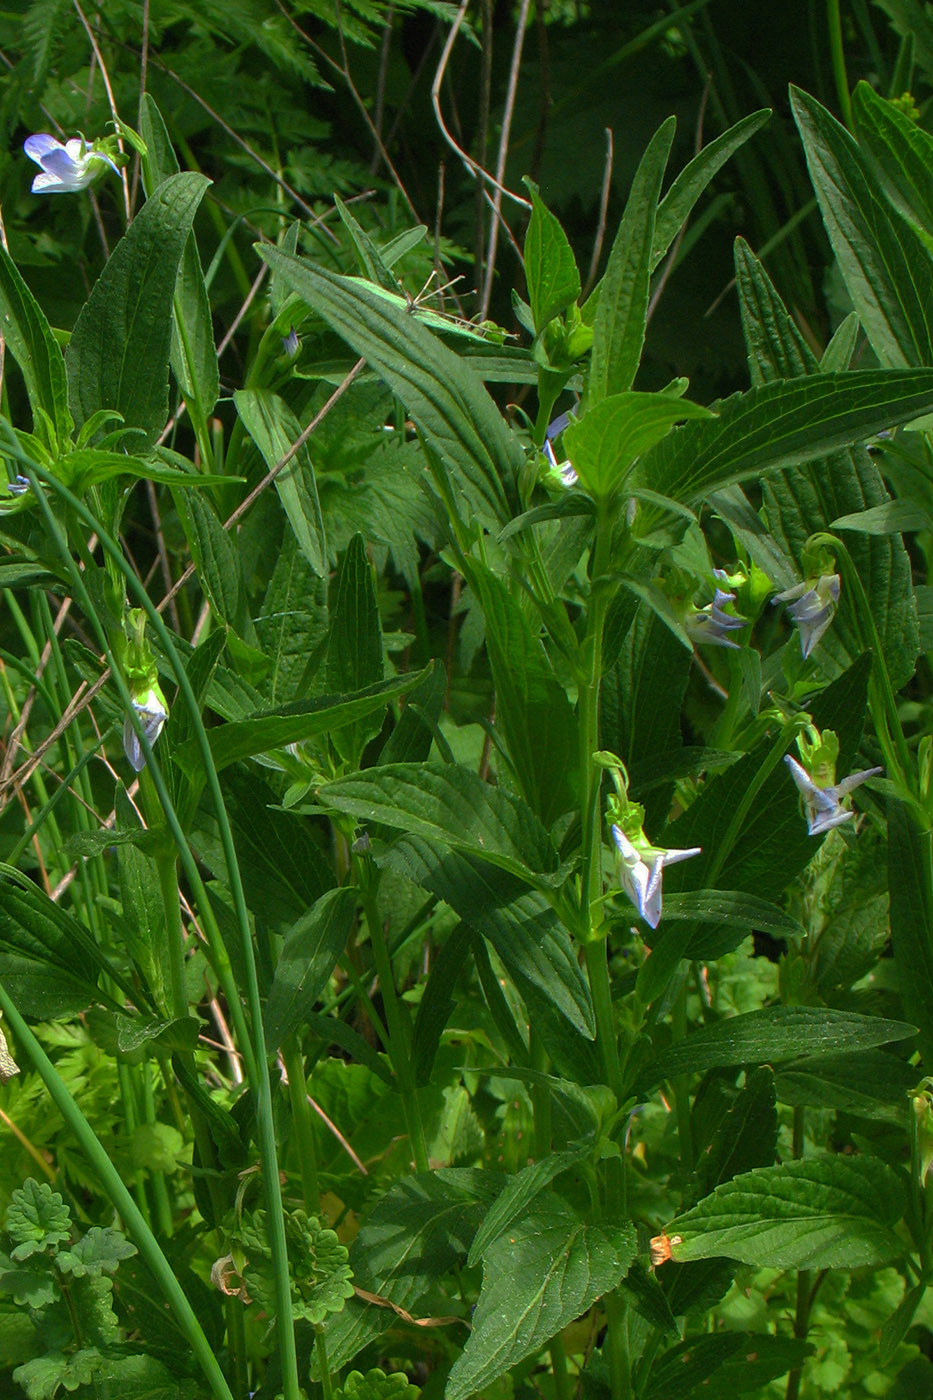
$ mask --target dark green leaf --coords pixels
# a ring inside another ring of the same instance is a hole
[[[127,427],[141,428],[150,442],[163,429],[168,416],[168,372],[172,327],[173,294],[180,264],[195,213],[210,181],[200,174],[185,173],[169,177],[153,192],[110,257],[77,320],[65,356],[71,409],[78,427],[103,407],[120,412]]]
[[[674,423],[685,420],[707,420],[716,416],[709,409],[672,394],[627,391],[610,395],[593,406],[579,420],[572,423],[564,431],[563,442],[572,464],[585,488],[595,496],[608,497],[621,488],[633,463],[667,434]]]
[[[414,319],[369,288],[266,245],[258,245],[257,251],[369,364],[403,402],[465,502],[468,516],[477,515],[485,524],[502,526],[510,517],[514,480],[520,465],[520,451],[493,402],[470,367]]]
[[[381,682],[384,675],[382,633],[371,568],[362,536],[356,533],[350,540],[330,589],[328,645],[324,677],[325,688],[331,693],[350,694],[362,691]],[[357,720],[345,729],[332,731],[331,739],[349,763],[358,763],[365,745],[382,727],[382,715],[378,712]]]
[[[239,760],[292,743],[315,738],[384,709],[389,702],[417,683],[423,673],[413,672],[369,687],[355,695],[345,696],[325,695],[310,701],[295,702],[210,729],[208,735],[215,764],[220,770]],[[175,759],[187,773],[194,775],[202,771],[203,765],[199,747],[191,739],[174,754]]]
[[[544,646],[519,606],[496,576],[476,564],[469,569],[468,579],[480,602],[486,622],[486,642],[496,695],[496,722],[503,735],[525,799],[547,828],[574,804],[579,755],[578,724],[564,688],[555,677]]]
[[[791,87],[791,101],[823,219],[845,283],[869,341],[882,364],[899,368],[933,363],[933,337],[929,310],[933,299],[933,258],[918,230],[876,194],[877,181],[852,137],[815,98]]]
[[[745,1173],[720,1186],[707,1198],[666,1227],[675,1259],[688,1260],[723,1255],[762,1267],[788,1269],[873,1267],[899,1258],[907,1247],[893,1230],[904,1210],[904,1192],[899,1177],[879,1159],[841,1156],[810,1158]]]
[[[652,252],[655,235],[655,223],[661,186],[676,127],[676,119],[670,116],[652,137],[634,177],[625,209],[600,288],[593,326],[594,334],[590,370],[587,382],[587,401],[590,408],[607,397],[631,389],[640,360],[645,334]]]
[[[933,411],[933,369],[909,370],[863,370],[834,374],[817,374],[763,385],[723,401],[717,420],[688,423],[672,431],[634,467],[631,482],[690,505],[718,489],[780,467],[797,466]]]
[[[283,948],[277,963],[263,1018],[267,1053],[273,1053],[292,1032],[305,1022],[307,1013],[313,1009],[345,948],[355,917],[357,890],[344,886],[327,892],[287,931]]]
[[[328,573],[328,554],[324,525],[313,467],[308,447],[304,444],[275,478],[275,486],[302,553],[315,574],[324,578]],[[281,398],[268,391],[237,390],[233,396],[240,419],[259,450],[268,469],[272,470],[292,447],[302,432],[299,422]]]
[[[891,936],[893,955],[905,1011],[918,1028],[918,1041],[925,1067],[933,1068],[933,888],[931,884],[931,833],[919,830],[915,819],[902,803],[892,800],[888,805],[888,852]]]
[[[649,1067],[644,1068],[635,1090],[636,1096],[642,1097],[656,1085],[679,1074],[702,1072],[720,1066],[756,1064],[786,1060],[805,1054],[836,1053],[873,1047],[910,1037],[915,1029],[907,1023],[828,1008],[775,1006],[733,1017],[697,1031],[660,1053]]]
[[[42,432],[36,410],[47,414],[60,443],[48,445],[54,448],[67,440],[73,426],[68,408],[65,366],[61,351],[44,314],[10,257],[4,244],[0,242],[0,321],[4,342],[22,371],[36,431]]]
[[[483,1283],[466,1346],[452,1367],[445,1392],[447,1400],[466,1400],[506,1373],[512,1366],[537,1351],[604,1294],[616,1286],[627,1271],[636,1253],[636,1233],[631,1223],[595,1225],[585,1223],[556,1195],[547,1191],[537,1197],[532,1208],[486,1251],[483,1264]]]
[[[525,879],[550,884],[558,859],[547,835],[534,813],[505,789],[485,782],[472,770],[460,764],[428,763],[384,765],[320,786],[319,800],[364,821],[384,824],[487,860]]]

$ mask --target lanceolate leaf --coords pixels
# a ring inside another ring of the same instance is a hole
[[[275,478],[276,489],[305,559],[316,574],[323,577],[328,574],[328,556],[324,525],[313,467],[307,446],[303,446]],[[234,401],[241,420],[261,453],[268,469],[272,470],[291,448],[301,433],[300,424],[283,400],[271,393],[244,389],[234,393]]]
[[[326,985],[336,963],[343,952],[354,921],[357,891],[345,886],[327,892],[287,932],[268,997],[263,1019],[267,1053],[275,1051],[293,1030],[298,1028],[315,1005]]]
[[[915,819],[902,803],[892,800],[888,805],[888,847],[891,941],[905,1012],[915,1021],[919,1031],[918,1039],[926,1072],[933,1072],[933,887],[931,883],[931,832],[918,829]]]
[[[933,411],[933,369],[851,371],[839,374],[819,374],[767,384],[727,399],[721,406],[719,418],[711,422],[692,422],[673,430],[637,464],[629,481],[687,504],[698,503],[707,493],[776,468],[797,466]]]
[[[771,1063],[807,1054],[832,1053],[868,1048],[908,1038],[914,1034],[914,1027],[906,1023],[829,1008],[776,1006],[733,1017],[698,1031],[660,1053],[640,1076],[635,1092],[639,1096],[666,1079],[685,1073],[703,1072],[720,1066]]]
[[[632,1223],[591,1225],[583,1222],[559,1196],[547,1191],[485,1252],[482,1290],[474,1313],[472,1329],[464,1349],[451,1370],[445,1393],[446,1400],[466,1400],[490,1385],[518,1362],[541,1348],[623,1278],[635,1256],[636,1236]]]
[[[904,1193],[899,1177],[880,1160],[839,1155],[795,1161],[774,1167],[747,1172],[722,1185],[690,1211],[671,1222],[664,1231],[672,1240],[672,1257],[678,1261],[724,1256],[762,1267],[790,1269],[850,1268],[885,1264],[903,1255],[906,1245],[893,1230],[904,1210]]]
[[[802,557],[808,537],[817,530],[839,528],[836,517],[894,508],[904,503],[891,501],[878,470],[863,448],[849,448],[807,468],[770,473],[763,485],[769,539],[764,550],[759,551],[755,538],[746,541],[755,562],[768,572],[767,553],[777,546],[793,564],[794,578],[803,577]],[[916,614],[911,587],[911,564],[901,539],[852,537],[846,543],[866,593],[892,682],[897,689],[912,676],[919,647]],[[819,372],[818,363],[800,334],[765,271],[741,239],[736,246],[736,265],[744,330],[754,383]],[[830,673],[843,671],[861,651],[861,630],[847,595],[821,645],[822,664]]]
[[[675,118],[669,117],[658,130],[647,148],[634,177],[625,210],[599,291],[590,370],[587,383],[587,399],[590,407],[608,396],[630,389],[640,361],[646,325],[651,260],[659,195],[676,126]]]
[[[853,113],[860,145],[869,155],[882,175],[886,193],[901,211],[924,229],[933,228],[933,191],[930,187],[929,172],[933,163],[933,137],[895,103],[888,101],[875,92],[867,82],[858,82],[853,98]]]
[[[103,407],[121,412],[126,426],[141,428],[150,442],[163,427],[168,417],[168,376],[174,289],[181,259],[194,217],[209,181],[200,174],[185,173],[169,177],[152,193],[111,256],[79,316],[65,355],[71,409],[78,427]]]
[[[658,265],[677,235],[699,197],[718,171],[745,142],[770,120],[770,109],[762,109],[742,119],[703,148],[675,179],[657,209],[651,258],[651,271]]]
[[[579,761],[579,743],[576,719],[564,687],[556,679],[544,646],[519,606],[496,576],[477,564],[469,569],[469,580],[480,601],[486,622],[486,641],[496,694],[496,723],[503,736],[525,798],[547,828],[575,804],[574,781]]]
[[[387,825],[487,860],[530,881],[555,874],[557,856],[540,822],[521,800],[500,787],[493,787],[465,766],[434,762],[382,765],[321,786],[319,800],[363,820]]]
[[[36,416],[37,408],[48,415],[61,443],[69,436],[72,424],[67,402],[67,384],[63,356],[45,316],[2,243],[0,243],[0,322],[6,346],[14,357],[23,375],[36,429],[41,431]]]
[[[502,525],[509,519],[520,452],[499,411],[472,370],[458,356],[409,315],[364,285],[318,268],[306,260],[260,244],[258,254],[367,361],[403,402],[471,512],[490,525]]]
[[[310,701],[297,702],[210,729],[208,736],[215,763],[219,770],[238,760],[306,739],[312,739],[384,709],[389,702],[418,682],[424,672],[415,672],[385,681],[350,696],[325,695]],[[202,771],[201,753],[194,740],[189,740],[172,755],[187,773],[195,775]]]
[[[933,257],[917,229],[875,192],[878,184],[853,138],[814,98],[792,87],[791,99],[823,220],[851,299],[880,363],[894,367],[933,364],[933,325],[929,316],[933,290]]]
[[[523,998],[532,1003],[537,1026],[552,1059],[559,1062],[563,1047],[552,1034],[551,1026],[564,1020],[573,1028],[577,1039],[571,1042],[568,1053],[576,1068],[583,1068],[595,1030],[595,1018],[588,983],[580,967],[573,944],[542,894],[531,890],[512,874],[473,856],[440,851],[418,836],[406,835],[394,844],[384,856],[387,863],[448,904],[466,924],[490,942]]]

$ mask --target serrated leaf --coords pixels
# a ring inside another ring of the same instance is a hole
[[[666,897],[664,907],[665,918],[695,921],[699,923],[728,924],[768,933],[778,938],[798,938],[805,934],[799,922],[772,903],[742,892],[716,889],[693,891],[681,894],[672,894]]]
[[[511,1367],[539,1349],[622,1280],[636,1254],[636,1233],[629,1221],[619,1225],[583,1223],[560,1197],[548,1192],[538,1197],[532,1209],[485,1252],[483,1271],[483,1284],[473,1317],[473,1325],[465,1347],[451,1369],[445,1392],[446,1400],[465,1400],[504,1375]]]
[[[54,1192],[47,1182],[39,1183],[31,1177],[12,1192],[5,1220],[6,1229],[13,1243],[11,1259],[20,1262],[46,1250],[55,1251],[59,1245],[70,1240],[71,1218],[69,1209],[58,1192]]]
[[[164,426],[168,416],[168,377],[174,288],[183,252],[198,207],[210,181],[200,174],[185,173],[167,178],[149,198],[110,257],[78,318],[65,355],[71,409],[78,427],[103,407],[121,412],[125,426],[142,429],[150,442]]]
[[[769,1067],[761,1067],[752,1072],[696,1165],[697,1195],[705,1195],[724,1182],[753,1168],[769,1166],[773,1163],[776,1151],[778,1128],[774,1074]]]
[[[263,1018],[267,1053],[274,1053],[291,1032],[304,1022],[306,1012],[313,1009],[345,948],[355,917],[357,891],[350,886],[327,891],[288,931],[276,967]]]
[[[915,1028],[906,1023],[829,1008],[775,1006],[733,1017],[705,1027],[658,1054],[651,1065],[642,1071],[635,1092],[639,1098],[665,1079],[681,1074],[703,1072],[717,1067],[789,1060],[803,1054],[836,1053],[869,1048],[912,1037]]]
[[[231,536],[224,528],[214,509],[197,495],[176,491],[174,495],[176,506],[185,524],[189,544],[197,567],[199,579],[217,618],[248,642],[253,633],[239,553]]]
[[[739,1394],[764,1395],[769,1381],[801,1366],[815,1348],[805,1340],[762,1333],[721,1332],[717,1334],[696,1336],[660,1356],[652,1369],[645,1400],[674,1400],[679,1397],[689,1400],[698,1392],[694,1387],[701,1386],[704,1400],[732,1400]],[[721,1342],[734,1339],[738,1342],[729,1355]]]
[[[839,374],[817,374],[765,384],[723,401],[717,420],[688,423],[674,430],[643,457],[632,472],[631,486],[643,485],[666,497],[689,504],[698,502],[708,493],[774,469],[805,464],[840,447],[849,446],[933,410],[933,369],[903,370],[854,370]]]
[[[806,1056],[781,1066],[776,1073],[779,1098],[786,1104],[840,1110],[849,1113],[903,1120],[908,1108],[908,1092],[917,1084],[917,1069],[895,1054],[871,1049],[844,1054]]]
[[[416,1085],[428,1085],[441,1035],[455,1007],[453,992],[457,980],[469,956],[472,935],[465,925],[459,923],[436,953],[420,999],[412,1033],[411,1056]]]
[[[364,821],[384,824],[486,860],[532,883],[553,884],[558,856],[540,822],[521,799],[482,780],[477,773],[461,764],[428,763],[394,764],[367,770],[319,787],[319,800]]]
[[[551,1058],[585,1083],[593,1083],[599,1075],[591,1056],[595,1019],[588,982],[582,973],[572,941],[542,894],[531,889],[509,873],[475,857],[437,850],[420,837],[404,836],[386,852],[385,862],[446,902],[464,922],[483,936],[492,945],[526,1003],[530,1003],[535,1020]],[[562,1024],[573,1028],[575,1039],[571,1048],[571,1062],[562,1058],[568,1047],[562,1042]]]
[[[729,1181],[666,1227],[674,1259],[685,1260],[725,1256],[762,1267],[787,1269],[877,1266],[902,1256],[907,1246],[893,1230],[904,1211],[904,1192],[899,1176],[879,1159],[838,1156],[799,1160],[769,1168],[750,1171]]]
[[[874,351],[883,365],[895,367],[933,363],[933,338],[928,312],[933,289],[933,261],[926,243],[914,226],[876,194],[877,182],[853,138],[818,101],[800,90],[791,86],[791,103],[806,154],[808,167],[825,226],[853,304]]]
[[[929,185],[929,170],[933,161],[933,137],[896,104],[881,97],[866,81],[859,81],[853,94],[852,108],[859,145],[869,156],[882,177],[886,194],[899,209],[922,228],[933,227],[933,198]]]
[[[491,1247],[531,1205],[535,1200],[558,1176],[576,1166],[588,1156],[587,1150],[553,1153],[513,1175],[488,1212],[474,1238],[467,1261],[468,1267],[477,1264]]]
[[[353,694],[381,682],[384,674],[382,631],[372,572],[362,535],[353,535],[343,555],[330,590],[328,605],[329,622],[328,645],[324,671],[324,686],[330,693]],[[346,727],[331,730],[331,741],[349,764],[358,764],[366,744],[382,727],[382,715],[378,712]]]
[[[443,1168],[398,1180],[369,1213],[351,1247],[350,1259],[355,1285],[410,1313],[444,1275],[464,1262],[476,1227],[504,1181],[498,1172],[460,1168]],[[345,1366],[366,1344],[385,1331],[395,1317],[391,1309],[351,1300],[342,1313],[328,1324],[327,1357],[330,1368]],[[316,1358],[312,1356],[312,1378],[319,1377]]]
[[[360,354],[401,400],[466,503],[468,516],[475,515],[490,526],[503,525],[510,517],[515,478],[520,466],[520,451],[495,405],[470,367],[416,320],[365,285],[359,284],[265,245],[257,245],[257,253]]]

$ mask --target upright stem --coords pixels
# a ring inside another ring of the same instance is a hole
[[[373,956],[384,1006],[389,1038],[388,1050],[398,1081],[404,1116],[416,1170],[420,1172],[430,1168],[417,1088],[412,1070],[409,1028],[403,1017],[396,992],[391,961],[376,897],[371,864],[367,857],[359,862],[362,900]]]
[[[843,119],[848,129],[852,129],[852,109],[845,60],[840,9],[840,0],[827,0],[827,15],[833,73]]]
[[[304,1064],[295,1036],[289,1036],[282,1048],[282,1056],[288,1077],[289,1096],[300,1168],[304,1204],[309,1213],[315,1214],[320,1211],[320,1194],[317,1173],[317,1157],[308,1101]]]
[[[799,1270],[797,1274],[794,1331],[795,1338],[802,1340],[806,1339],[809,1323],[809,1314],[812,1303],[811,1274],[809,1270]],[[803,1155],[804,1147],[805,1127],[804,1108],[796,1107],[793,1114],[793,1125],[792,1148],[794,1159],[799,1160]],[[802,1376],[802,1368],[795,1368],[789,1373],[785,1395],[785,1400],[798,1400]]]

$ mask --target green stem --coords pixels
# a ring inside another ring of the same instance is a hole
[[[301,1175],[304,1205],[310,1214],[318,1214],[320,1210],[320,1194],[318,1180],[315,1141],[307,1093],[305,1070],[301,1054],[295,1036],[289,1036],[282,1047],[282,1057],[288,1078],[289,1097]]]
[[[116,1169],[50,1060],[0,981],[0,1006],[21,1050],[26,1054],[42,1079],[53,1101],[98,1175],[104,1189],[110,1198],[172,1309],[216,1400],[234,1400],[219,1364],[206,1338],[195,1313],[156,1239]]]
[[[249,1393],[249,1379],[246,1346],[246,1338],[244,1308],[240,1298],[228,1296],[225,1300],[225,1312],[228,1355],[232,1364],[232,1384],[237,1400],[248,1400]]]
[[[687,1075],[676,1075],[672,1082],[672,1087],[674,1092],[681,1160],[685,1173],[692,1173],[695,1166],[695,1153],[690,1106],[689,1084]],[[686,993],[687,981],[685,975],[681,980],[673,1008],[673,1039],[676,1043],[684,1040],[686,1033]]]
[[[169,967],[172,1016],[177,1019],[186,1018],[188,1011],[188,1002],[185,981],[184,950],[184,931],[181,918],[176,857],[174,850],[156,856],[156,864],[164,911]],[[149,787],[148,772],[143,770],[142,790]]]
[[[101,547],[120,569],[167,653],[191,718],[218,824],[240,935],[247,982],[247,995],[253,1039],[251,1043],[225,950],[220,942],[227,982],[221,981],[231,1000],[230,1011],[244,1037],[241,1049],[256,1099],[256,1124],[275,1278],[276,1319],[284,1400],[301,1400],[291,1300],[291,1291],[268,1064],[266,1059],[259,983],[248,913],[231,828],[210,746],[194,691],[167,628],[109,532],[61,481],[26,455],[14,435],[7,430],[4,440],[27,469],[47,526],[70,572],[73,594],[96,629],[113,671],[113,680],[127,714],[133,714],[130,694],[108,645],[108,639],[45,494],[38,483],[54,490],[83,521],[97,532]],[[202,896],[205,920],[210,912],[207,895],[160,769],[140,725],[138,732],[165,815],[195,889]]]
[[[852,131],[853,121],[849,84],[846,69],[840,10],[840,0],[827,0],[827,18],[829,33],[832,68],[841,112],[846,126]]]
[[[806,1339],[808,1329],[810,1308],[812,1300],[811,1283],[811,1275],[809,1270],[799,1270],[797,1274],[796,1287],[796,1302],[794,1324],[794,1337],[800,1340]],[[797,1107],[793,1111],[792,1150],[794,1159],[799,1160],[804,1155],[805,1131],[805,1113],[803,1108]],[[795,1368],[789,1373],[784,1400],[796,1400],[799,1394],[802,1375],[802,1368]]]
[[[370,859],[365,857],[359,860],[360,886],[369,939],[385,1010],[389,1041],[388,1050],[398,1082],[402,1105],[416,1169],[419,1173],[430,1169],[417,1089],[411,1064],[409,1028],[403,1017],[396,991],[390,957],[376,898]]]
[[[631,1363],[627,1330],[623,1302],[617,1289],[603,1299],[608,1325],[608,1331],[606,1343],[610,1378],[610,1394],[614,1400],[630,1400],[633,1395]]]

